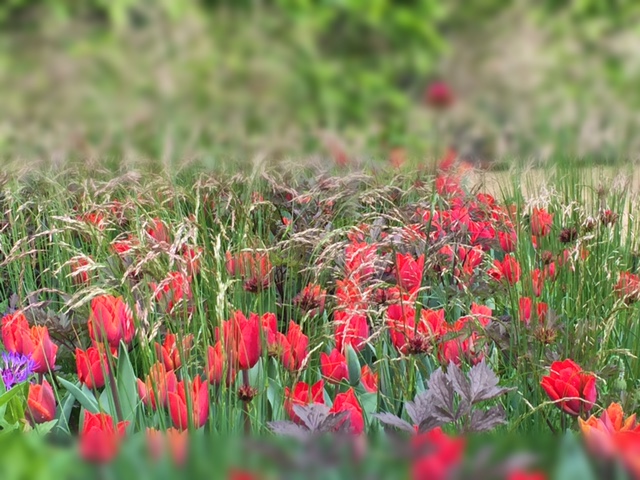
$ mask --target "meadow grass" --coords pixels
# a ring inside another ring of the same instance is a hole
[[[514,388],[498,401],[505,409],[507,422],[489,433],[490,437],[528,438],[532,444],[543,444],[576,423],[553,405],[539,385],[551,362],[569,358],[597,376],[598,398],[595,414],[615,400],[629,413],[637,410],[640,372],[638,307],[615,293],[620,272],[638,272],[638,199],[626,172],[598,176],[559,163],[552,172],[513,170],[507,175],[463,176],[465,202],[475,201],[475,194],[488,189],[500,205],[512,206],[518,239],[515,255],[522,269],[520,281],[511,284],[495,281],[486,273],[504,253],[488,247],[473,282],[456,281],[452,268],[436,271],[441,248],[461,242],[455,224],[443,238],[407,240],[406,227],[417,223],[416,210],[436,212],[450,208],[450,199],[435,190],[432,174],[418,171],[351,172],[334,175],[311,170],[282,172],[260,167],[244,174],[193,173],[174,176],[128,173],[118,177],[92,178],[74,171],[39,173],[8,177],[2,187],[0,237],[0,310],[22,309],[34,323],[46,325],[60,349],[53,379],[60,415],[55,434],[60,436],[77,430],[82,409],[55,377],[75,382],[74,348],[88,346],[86,328],[91,299],[107,292],[122,296],[135,313],[136,345],[128,353],[133,375],[142,379],[159,358],[153,345],[169,333],[193,336],[193,348],[180,371],[180,378],[193,378],[203,372],[208,347],[216,342],[216,329],[235,311],[276,314],[281,332],[293,319],[309,337],[310,354],[304,369],[292,372],[282,368],[276,358],[266,357],[237,380],[258,389],[248,410],[232,386],[219,385],[211,388],[211,408],[206,431],[225,437],[244,431],[247,420],[253,433],[269,433],[268,422],[288,419],[283,407],[284,389],[304,380],[311,385],[321,378],[319,354],[332,348],[335,294],[343,275],[348,234],[358,233],[385,252],[425,253],[426,265],[417,299],[418,308],[443,309],[449,325],[468,313],[472,302],[492,308],[491,326],[481,331],[480,349],[503,386]],[[425,355],[401,355],[390,342],[383,303],[366,308],[370,334],[365,348],[349,357],[350,364],[369,365],[381,376],[378,393],[368,393],[357,380],[351,382],[365,413],[366,430],[374,436],[383,430],[372,413],[384,411],[407,416],[403,404],[424,390],[428,379],[441,362],[436,349]],[[227,271],[227,255],[244,251],[267,252],[274,269],[271,285],[255,293]],[[130,431],[143,431],[148,425],[164,429],[173,424],[167,411],[144,409],[135,392],[122,398],[107,388],[97,396],[100,409],[116,415],[116,402],[129,402]],[[191,277],[192,298],[167,311],[156,296],[167,283],[167,271],[188,272],[190,266],[183,253],[185,248],[198,249],[199,272]],[[306,314],[294,305],[294,297],[309,283],[319,284],[328,291],[327,305],[320,315]],[[549,305],[544,324],[528,326],[520,319],[519,299],[526,296]],[[551,232],[532,243],[530,220],[534,206],[553,213]],[[552,263],[556,266],[555,278],[546,280],[537,296],[531,273]],[[124,258],[114,255],[111,243],[134,235],[138,240]],[[167,242],[153,240],[148,228],[159,219],[171,232]],[[327,402],[350,385],[327,385],[324,395]],[[381,288],[395,282],[381,273],[374,283]],[[567,242],[561,241],[561,232],[574,227],[577,233]],[[113,362],[120,383],[122,353]],[[382,262],[381,271],[393,265]],[[88,280],[76,281],[85,272]]]

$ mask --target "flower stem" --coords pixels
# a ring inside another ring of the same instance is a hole
[[[244,421],[244,432],[246,436],[249,436],[251,432],[251,423],[249,415],[249,402],[245,400],[243,403],[243,411],[242,409]],[[243,370],[242,373],[243,385],[246,387],[250,387],[249,373],[248,370]]]

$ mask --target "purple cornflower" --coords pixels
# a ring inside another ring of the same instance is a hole
[[[35,363],[30,356],[14,353],[4,352],[2,355],[2,363],[0,363],[0,374],[6,389],[8,390],[17,384],[26,381],[28,377],[32,374],[35,367]]]

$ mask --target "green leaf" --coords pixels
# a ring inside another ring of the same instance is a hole
[[[69,391],[65,396],[60,402],[57,408],[56,417],[59,421],[57,423],[56,427],[56,431],[58,431],[70,434],[69,425],[69,418],[74,404],[75,404],[76,399]]]
[[[22,393],[25,398],[27,394],[25,390],[28,384],[26,382],[21,384],[16,385],[11,389],[0,395],[0,407],[6,405],[15,397]]]
[[[139,404],[139,399],[137,391],[137,380],[125,346],[121,341],[118,362],[118,376],[116,381],[118,394],[123,415],[123,419],[134,423],[136,409]]]
[[[264,378],[265,378],[263,366],[263,360],[261,359],[256,365],[249,370],[249,376],[250,386],[256,387],[264,383]]]
[[[4,403],[5,408],[4,413],[4,420],[12,424],[17,423],[25,418],[26,398],[28,394],[28,383],[25,383],[15,386],[9,391],[2,395],[8,397],[8,401]],[[14,391],[14,395],[8,395]]]
[[[347,361],[349,377],[349,382],[351,386],[355,386],[359,384],[361,372],[361,368],[357,353],[351,345],[347,345]]]
[[[59,383],[86,409],[93,413],[99,413],[99,407],[98,403],[94,397],[89,395],[80,389],[80,381],[77,385],[70,382],[59,376],[58,379]]]
[[[368,419],[372,418],[373,413],[375,413],[377,409],[377,403],[378,393],[367,393],[359,396],[359,400],[364,411]]]
[[[567,430],[561,443],[560,447],[561,453],[559,456],[559,461],[551,478],[559,480],[595,480],[596,478],[584,450],[575,436],[570,430]]]
[[[105,388],[98,398],[98,403],[100,410],[108,414],[113,416],[114,412],[114,402],[109,388]]]
[[[58,420],[54,418],[54,420],[40,424],[36,424],[34,428],[33,426],[33,431],[37,434],[41,436],[43,436],[47,434],[58,424]]]

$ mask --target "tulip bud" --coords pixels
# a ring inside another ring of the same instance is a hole
[[[55,418],[56,408],[56,402],[53,390],[47,380],[43,380],[42,385],[34,384],[29,384],[29,395],[28,393],[26,416],[32,426],[34,425],[51,421]]]

